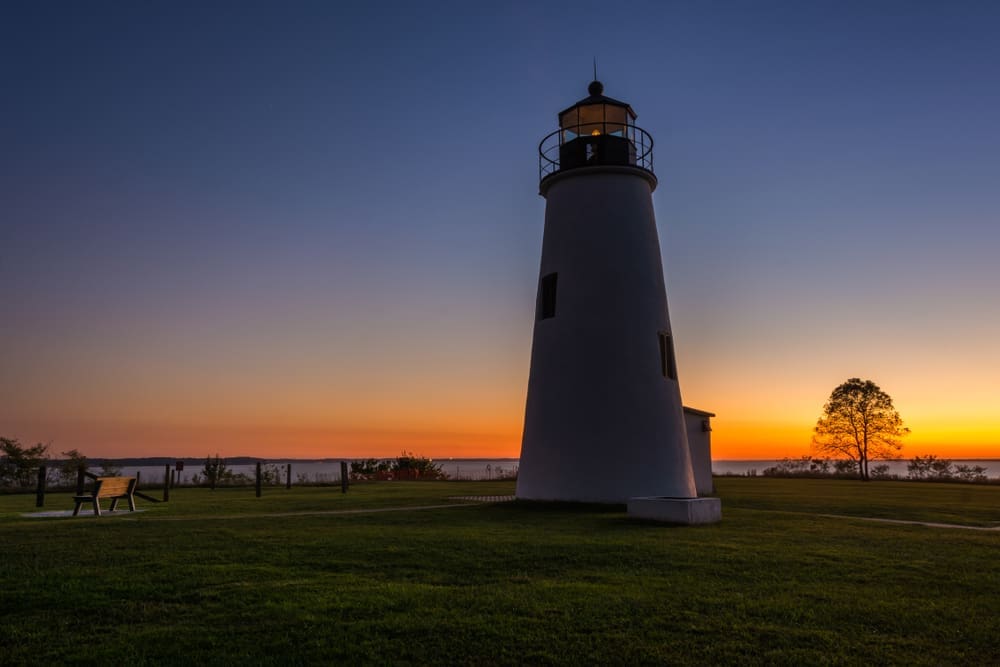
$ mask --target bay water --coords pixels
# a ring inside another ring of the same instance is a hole
[[[515,458],[497,459],[435,459],[449,479],[466,480],[485,480],[509,477],[517,472],[519,461]],[[340,459],[305,460],[293,459],[273,459],[265,462],[264,466],[275,466],[279,469],[281,482],[285,482],[286,464],[292,464],[292,483],[338,483],[340,479]],[[780,460],[714,460],[712,466],[714,475],[760,475],[767,468],[777,465]],[[152,466],[122,466],[121,475],[132,476],[139,472],[144,482],[153,483],[163,479],[164,465]],[[983,466],[989,478],[1000,478],[1000,459],[952,459],[953,465]],[[179,484],[190,484],[195,475],[204,476],[202,465],[188,461],[183,470],[177,473]],[[908,460],[887,461],[890,474],[906,477]],[[235,473],[240,473],[252,479],[255,474],[255,463],[227,466]]]

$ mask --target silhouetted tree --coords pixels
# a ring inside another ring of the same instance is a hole
[[[875,459],[890,459],[899,458],[900,438],[910,432],[893,406],[891,397],[872,381],[850,378],[832,392],[814,429],[813,447],[816,451],[852,461],[856,465],[859,477],[864,480],[870,479],[869,462]]]
[[[23,447],[17,439],[0,437],[0,486],[11,485],[25,487],[31,486],[36,478],[38,467],[48,458],[46,453],[48,446],[39,443],[32,447]]]

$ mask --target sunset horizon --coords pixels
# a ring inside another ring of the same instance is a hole
[[[20,441],[22,445],[46,444],[50,458],[59,459],[62,452],[75,449],[89,458],[203,458],[207,456],[250,457],[269,459],[324,459],[391,458],[405,452],[437,459],[453,458],[516,459],[520,456],[520,424],[514,430],[475,432],[425,430],[400,431],[306,427],[291,428],[230,426],[203,427],[175,424],[155,428],[140,424],[127,424],[113,427],[82,423],[65,423],[52,429],[58,436],[47,438],[26,437],[33,429],[2,434]],[[828,458],[810,448],[813,424],[788,424],[766,425],[752,422],[732,423],[718,417],[712,419],[712,455],[715,460],[773,460],[804,457]],[[916,431],[904,440],[901,459],[930,455],[957,460],[1000,459],[1000,446],[988,436],[971,437],[958,444],[919,435]]]

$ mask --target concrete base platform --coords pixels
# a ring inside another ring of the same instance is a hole
[[[721,518],[721,499],[713,497],[692,498],[646,497],[637,497],[627,500],[627,513],[630,517],[684,525],[707,524],[719,522]]]

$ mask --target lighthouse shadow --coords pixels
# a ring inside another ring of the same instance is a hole
[[[559,501],[516,500],[483,508],[492,516],[500,520],[531,522],[541,526],[547,524],[561,524],[563,519],[577,522],[589,516],[594,520],[585,527],[591,532],[606,531],[610,532],[631,531],[638,529],[656,528],[661,530],[670,528],[693,527],[686,524],[661,521],[627,515],[627,504],[613,504]]]
[[[612,514],[625,512],[627,507],[625,504],[615,504],[561,501],[526,500],[520,499],[506,505],[527,513],[536,512],[557,512],[577,514]]]
[[[516,501],[493,505],[488,508],[489,514],[499,520],[531,524],[537,527],[574,525],[585,526],[588,531],[599,531],[635,524],[626,514],[627,506],[623,504],[589,503],[585,502],[558,501],[516,500]]]

